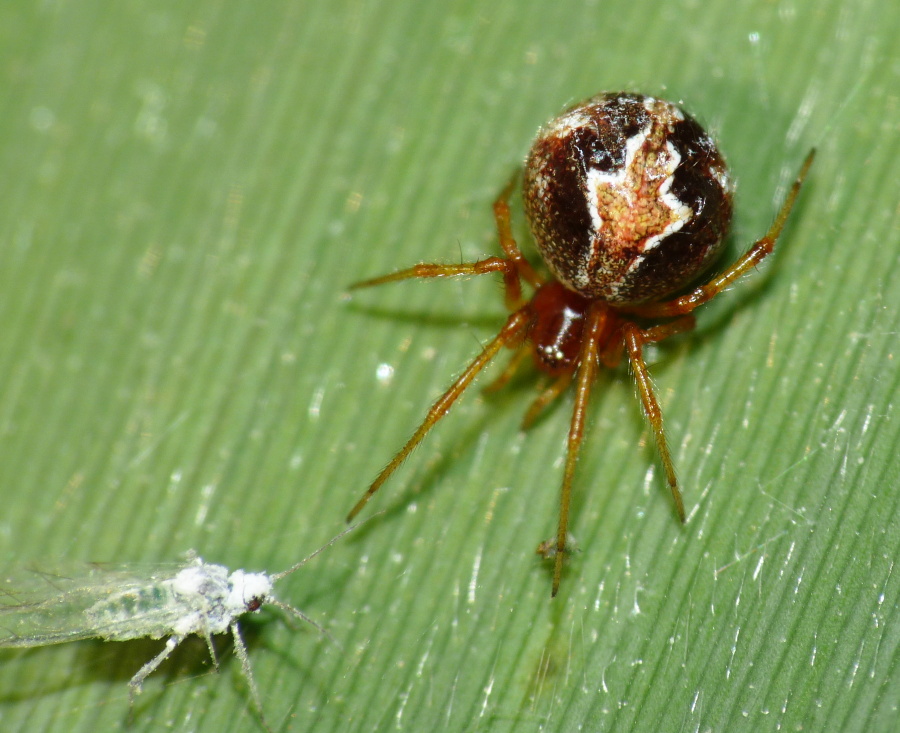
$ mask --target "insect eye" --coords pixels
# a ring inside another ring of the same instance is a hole
[[[248,612],[255,612],[259,610],[263,604],[263,599],[260,597],[252,597],[247,603],[246,608]]]

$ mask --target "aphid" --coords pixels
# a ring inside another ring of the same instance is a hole
[[[763,260],[774,248],[815,155],[811,149],[769,231],[721,274],[677,297],[671,297],[701,276],[722,251],[731,220],[733,186],[716,144],[696,121],[672,103],[637,93],[603,93],[569,109],[538,132],[525,164],[523,190],[525,212],[536,246],[552,276],[546,279],[524,258],[511,233],[509,200],[517,178],[512,178],[493,205],[500,246],[505,256],[456,265],[422,264],[354,285],[357,289],[406,279],[502,273],[506,304],[511,313],[504,326],[432,407],[420,427],[383,470],[349,514],[349,522],[504,346],[518,350],[491,388],[506,384],[523,360],[530,355],[537,369],[550,378],[525,415],[523,427],[528,425],[575,380],[575,400],[569,429],[554,552],[542,543],[537,552],[554,560],[552,596],[558,592],[566,546],[572,478],[585,429],[586,408],[599,365],[613,368],[627,354],[644,411],[653,432],[677,513],[683,523],[685,513],[656,397],[643,354],[643,346],[695,328],[693,310],[716,296]],[[522,295],[522,279],[535,290],[530,299]],[[649,326],[645,319],[671,319]]]
[[[129,682],[130,702],[141,692],[142,684],[188,635],[196,633],[205,639],[213,664],[219,667],[211,636],[229,631],[254,703],[265,726],[260,695],[254,679],[248,653],[239,630],[238,619],[242,614],[258,612],[264,604],[272,605],[310,624],[324,634],[325,630],[299,610],[276,599],[273,592],[275,583],[295,571],[359,525],[353,525],[288,570],[271,575],[261,572],[252,573],[241,569],[231,572],[224,566],[208,563],[191,553],[189,562],[153,565],[129,564],[86,564],[68,571],[32,570],[25,577],[3,580],[0,586],[0,647],[34,647],[91,638],[122,641],[146,637],[157,639],[168,637],[163,649],[136,672]]]
[[[536,554],[540,555],[544,560],[554,559],[558,552],[557,541],[555,537],[550,539],[542,541],[536,548]],[[576,543],[574,538],[569,531],[564,546],[564,552],[571,555],[576,549]]]

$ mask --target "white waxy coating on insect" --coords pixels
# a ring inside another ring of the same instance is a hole
[[[229,600],[229,606],[236,609],[242,607],[246,608],[249,603],[254,599],[271,597],[273,590],[272,578],[264,573],[248,573],[243,570],[237,570],[230,575],[229,582],[231,589]]]
[[[274,582],[289,575],[358,525],[352,525],[290,569],[274,574],[236,570],[230,573],[226,567],[205,562],[193,554],[190,563],[159,565],[119,565],[85,564],[33,570],[16,578],[0,579],[0,647],[33,647],[91,638],[119,641],[148,637],[156,639],[168,636],[164,649],[138,670],[129,683],[131,699],[140,692],[143,681],[163,662],[188,635],[195,633],[203,637],[217,667],[212,635],[229,631],[254,702],[262,717],[262,707],[246,648],[239,633],[238,618],[247,612],[258,612],[264,604],[274,605],[325,632],[322,628],[299,610],[274,598]]]

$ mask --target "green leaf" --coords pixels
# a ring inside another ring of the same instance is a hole
[[[806,187],[772,261],[700,312],[697,331],[659,347],[652,366],[690,519],[678,524],[626,369],[600,374],[576,482],[571,528],[578,545],[556,600],[534,547],[554,533],[570,395],[525,435],[517,427],[534,389],[526,377],[498,395],[467,394],[365,510],[384,512],[279,585],[280,596],[326,627],[339,644],[267,612],[242,623],[267,719],[275,731],[894,730],[898,725],[898,558],[900,257],[897,194],[900,5],[866,0],[809,3],[483,2],[412,4],[364,2],[7,3],[0,10],[2,233],[0,392],[0,561],[11,570],[39,557],[139,562],[173,561],[192,547],[210,561],[271,573],[287,567],[342,530],[345,513],[418,424],[428,406],[503,322],[497,278],[397,284],[345,296],[348,283],[420,261],[455,262],[497,253],[490,204],[526,152],[535,129],[570,103],[605,89],[634,89],[683,102],[717,137],[739,184],[731,258],[765,231],[809,147],[820,149]],[[129,718],[127,681],[161,642],[94,642],[0,652],[0,726],[6,731],[123,729]],[[260,725],[226,638],[216,676],[200,639],[186,644],[147,681],[129,730],[251,731]],[[533,254],[518,205],[514,232]]]

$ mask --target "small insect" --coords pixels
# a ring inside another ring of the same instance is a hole
[[[673,298],[703,274],[723,250],[732,215],[733,185],[716,144],[694,119],[672,103],[631,92],[603,93],[569,109],[539,131],[525,163],[523,187],[524,210],[538,250],[552,277],[540,275],[521,253],[511,231],[509,200],[518,177],[513,177],[493,205],[502,254],[462,265],[423,264],[355,284],[355,289],[408,279],[502,273],[506,304],[511,313],[503,327],[431,408],[420,427],[378,476],[347,517],[350,522],[504,345],[517,351],[490,389],[505,385],[528,356],[548,379],[524,417],[525,428],[574,381],[575,395],[562,482],[559,519],[553,548],[542,542],[537,553],[554,560],[552,596],[558,593],[566,547],[572,478],[585,430],[585,418],[592,386],[600,365],[612,368],[627,354],[645,414],[652,430],[678,516],[683,523],[686,516],[664,429],[660,409],[643,355],[643,347],[695,328],[693,310],[718,295],[772,252],[815,156],[811,149],[769,231],[729,267],[709,281]],[[530,299],[522,295],[522,280],[535,290]],[[655,325],[645,324],[652,319],[669,319]]]
[[[544,560],[549,560],[554,558],[558,552],[557,541],[555,537],[541,542],[536,549],[536,554],[541,556]],[[575,552],[577,544],[571,532],[569,532],[564,546],[564,552],[571,554]]]
[[[188,562],[157,565],[125,564],[86,564],[69,572],[32,569],[25,577],[0,581],[0,647],[34,647],[97,637],[109,641],[124,641],[146,637],[157,639],[168,637],[163,649],[136,672],[129,682],[130,704],[141,691],[144,680],[166,660],[187,636],[196,633],[205,639],[213,664],[219,669],[212,636],[231,631],[235,650],[254,703],[266,728],[260,696],[253,675],[249,657],[238,626],[238,619],[242,614],[258,612],[264,604],[272,605],[308,623],[327,635],[324,629],[299,610],[276,599],[273,584],[292,573],[359,525],[345,530],[297,564],[284,571],[270,575],[263,572],[230,571],[224,566],[208,563],[192,553]]]

